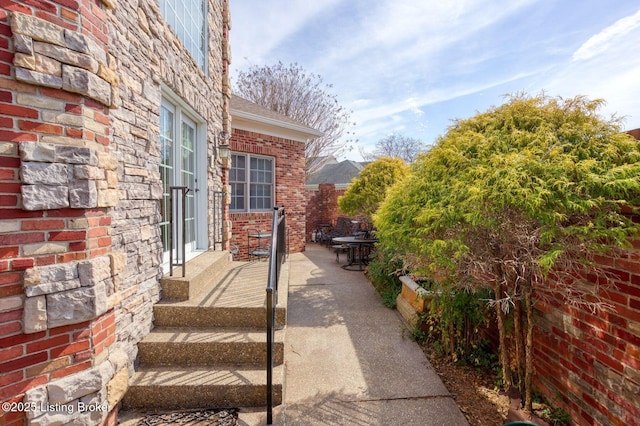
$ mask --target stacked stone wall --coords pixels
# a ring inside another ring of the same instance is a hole
[[[111,208],[117,204],[118,188],[115,159],[110,150],[111,126],[110,111],[117,97],[118,80],[107,54],[106,33],[106,5],[99,2],[77,2],[72,0],[64,3],[10,3],[0,9],[0,221],[0,370],[0,401],[27,402],[21,410],[3,410],[0,415],[1,424],[41,424],[79,422],[98,424],[107,418],[110,410],[62,412],[40,409],[48,403],[67,408],[90,402],[97,404],[111,400],[116,405],[122,395],[114,390],[116,373],[127,368],[126,355],[115,347],[115,312],[123,267],[123,254],[112,250],[111,229]]]
[[[162,250],[159,231],[161,187],[159,172],[158,125],[163,86],[192,107],[206,121],[207,157],[213,156],[213,140],[228,121],[229,10],[227,0],[209,0],[207,67],[201,71],[161,16],[157,1],[63,0],[48,2],[4,2],[0,7],[0,401],[25,402],[34,407],[49,404],[67,411],[20,410],[0,413],[0,424],[116,424],[117,406],[124,395],[137,353],[136,345],[152,327],[152,305],[159,300]],[[221,190],[220,162],[208,162],[207,191]],[[100,408],[89,413],[77,407],[91,403]],[[210,241],[213,233],[212,216],[208,218]]]
[[[273,157],[275,162],[276,205],[285,207],[288,232],[289,251],[292,253],[304,251],[305,243],[305,212],[306,202],[304,188],[305,173],[304,168],[304,143],[243,130],[234,129],[230,141],[231,149],[235,152],[249,153]],[[230,217],[233,224],[233,236],[232,241],[239,249],[239,255],[237,259],[248,259],[247,235],[249,229],[257,229],[264,232],[271,232],[273,212],[269,212],[231,213]],[[251,245],[258,244],[257,240],[253,240]]]
[[[227,1],[209,0],[208,30],[209,36],[207,70],[200,69],[180,40],[163,19],[157,1],[146,0],[138,2],[119,2],[110,17],[109,32],[111,37],[110,54],[114,59],[121,83],[119,87],[119,104],[112,110],[113,130],[112,147],[117,158],[120,201],[113,212],[112,230],[113,250],[125,252],[127,267],[123,273],[122,300],[117,317],[118,340],[134,360],[137,353],[137,344],[152,327],[152,305],[160,299],[159,279],[162,275],[162,247],[159,224],[161,220],[160,205],[162,186],[160,178],[159,120],[161,101],[164,93],[170,93],[182,100],[206,121],[207,158],[215,157],[214,142],[222,128],[230,93],[225,92],[228,68],[229,48],[227,41],[229,20]],[[213,212],[212,192],[221,190],[222,170],[218,161],[213,164],[208,162],[208,180],[204,188],[211,197],[208,201],[207,212]],[[213,246],[213,215],[208,215],[209,247]]]

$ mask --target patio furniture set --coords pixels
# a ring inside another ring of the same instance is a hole
[[[367,263],[377,240],[372,234],[370,229],[359,222],[346,217],[339,217],[336,222],[336,227],[328,223],[317,223],[317,229],[314,233],[315,241],[332,249],[336,255],[336,262],[340,264],[340,254],[346,254],[346,264],[342,265],[344,270],[362,271]],[[249,260],[259,260],[268,258],[270,254],[271,233],[252,228],[248,229],[247,240],[247,252]]]
[[[371,230],[366,227],[362,227],[360,222],[344,217],[339,217],[334,228],[328,223],[318,223],[317,230],[315,236],[316,241],[334,250],[336,255],[336,262],[340,263],[340,254],[347,253],[347,263],[341,267],[346,270],[362,271],[367,263],[377,240],[371,234]]]

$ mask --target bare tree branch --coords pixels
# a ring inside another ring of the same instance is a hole
[[[280,62],[270,66],[255,66],[246,71],[240,71],[236,80],[234,92],[242,97],[322,132],[324,136],[309,141],[305,148],[306,169],[308,173],[322,166],[323,162],[316,160],[320,157],[332,156],[337,157],[352,149],[355,140],[348,138],[354,134],[347,129],[354,124],[350,120],[350,112],[340,105],[336,96],[330,92],[332,85],[324,84],[320,75],[307,72],[296,63],[286,66]]]
[[[375,150],[371,152],[367,152],[360,148],[360,155],[367,161],[371,161],[383,157],[391,157],[401,159],[407,163],[412,163],[420,152],[424,151],[426,145],[419,140],[394,133],[379,140],[376,144]]]

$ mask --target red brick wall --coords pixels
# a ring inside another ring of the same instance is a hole
[[[636,240],[633,248],[620,258],[603,258],[600,263],[607,267],[616,277],[613,286],[594,286],[602,298],[612,306],[610,311],[594,313],[588,310],[571,307],[560,303],[538,303],[537,318],[535,364],[537,372],[536,383],[549,400],[562,407],[569,413],[577,425],[640,425],[640,241]]]
[[[305,211],[306,203],[304,187],[305,174],[304,159],[304,143],[242,130],[234,129],[230,141],[231,151],[255,154],[273,157],[275,161],[276,197],[276,205],[285,207],[288,232],[289,249],[291,253],[304,251],[305,243]],[[247,259],[247,230],[251,228],[267,232],[271,232],[272,220],[272,212],[256,213],[231,213],[230,216],[233,226],[231,243],[237,245],[240,251],[236,259]]]
[[[346,190],[336,189],[334,184],[325,183],[319,185],[317,190],[306,189],[307,208],[306,213],[306,228],[308,231],[306,237],[306,241],[311,241],[311,232],[317,229],[317,223],[329,223],[333,225],[337,224],[337,218],[340,216],[337,203],[338,197],[344,195]]]
[[[553,302],[562,298],[551,298],[551,302],[537,304],[537,325],[535,337],[535,349],[536,385],[546,395],[547,399],[564,408],[571,416],[576,425],[640,425],[640,240],[632,240],[633,248],[616,258],[602,258],[598,260],[615,278],[612,285],[592,282],[594,290],[612,308],[604,312],[594,312]],[[639,139],[639,128],[627,133]],[[640,221],[636,215],[635,220]]]
[[[25,269],[98,257],[111,251],[110,225],[111,219],[107,208],[84,209],[74,208],[28,211],[23,209],[21,191],[19,145],[44,141],[47,137],[78,141],[79,146],[84,142],[104,147],[109,145],[109,108],[83,96],[34,84],[25,84],[15,80],[13,40],[9,13],[18,13],[39,18],[65,28],[88,35],[107,50],[106,44],[108,31],[105,14],[100,2],[68,0],[63,2],[26,2],[6,1],[0,7],[0,374],[0,401],[21,401],[25,391],[53,380],[90,368],[100,353],[115,341],[115,325],[113,309],[93,320],[30,334],[23,334],[23,276]],[[67,117],[89,116],[106,126],[105,132],[68,123],[47,121],[43,118],[45,109],[50,110],[53,104],[61,106],[60,114]],[[0,425],[23,425],[25,413],[0,411]]]

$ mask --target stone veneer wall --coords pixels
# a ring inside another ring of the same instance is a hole
[[[230,23],[227,0],[209,0],[209,53],[207,74],[200,70],[161,17],[156,1],[54,0],[50,2],[4,2],[0,11],[0,401],[30,403],[35,409],[0,413],[0,424],[95,424],[115,424],[119,399],[124,395],[137,353],[136,345],[151,328],[152,306],[159,298],[160,257],[159,202],[161,191],[159,172],[158,125],[162,82],[207,120],[208,142],[222,129],[229,131],[228,34]],[[209,166],[208,190],[221,188],[220,162]],[[78,405],[95,403],[98,411],[80,412]],[[43,412],[41,402],[65,408]],[[209,217],[210,241],[212,241],[212,221]]]
[[[328,223],[335,226],[338,218],[340,216],[337,203],[338,197],[344,195],[346,190],[342,189],[336,189],[335,184],[326,183],[318,185],[318,189],[305,189],[307,203],[306,214],[306,227],[307,231],[306,240],[311,242],[311,232],[317,229],[318,223]]]
[[[230,144],[232,151],[257,154],[274,157],[275,161],[276,197],[276,206],[284,205],[286,209],[286,219],[289,235],[289,251],[292,253],[304,251],[305,245],[305,206],[304,181],[305,177],[304,166],[304,143],[237,129],[233,129]],[[237,245],[239,249],[239,255],[235,259],[247,260],[247,229],[252,228],[266,232],[270,232],[272,224],[272,211],[269,212],[241,213],[231,213],[230,217],[233,224],[233,233],[232,243]]]
[[[230,95],[227,82],[229,53],[227,33],[230,24],[227,0],[209,0],[209,42],[207,72],[201,70],[178,38],[163,20],[157,1],[145,0],[136,2],[119,2],[109,19],[110,51],[116,63],[120,80],[120,105],[112,110],[113,128],[113,146],[118,162],[120,200],[113,213],[112,236],[114,250],[126,253],[127,267],[123,273],[122,304],[116,319],[118,338],[133,361],[137,353],[137,342],[143,338],[152,326],[152,306],[160,298],[158,281],[161,276],[162,247],[159,224],[161,219],[159,205],[162,194],[160,177],[159,118],[162,95],[161,85],[165,85],[207,121],[207,159],[213,156],[213,139],[223,128]],[[220,162],[213,167],[209,164],[208,193],[222,188]],[[209,247],[213,244],[213,217],[209,215]],[[206,211],[212,212],[212,198]]]

